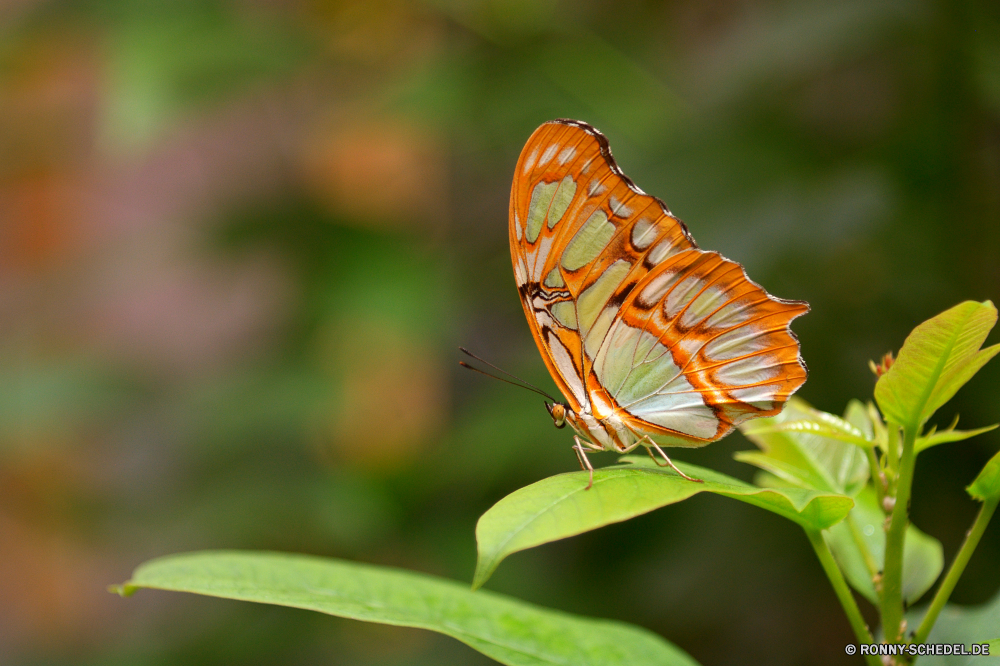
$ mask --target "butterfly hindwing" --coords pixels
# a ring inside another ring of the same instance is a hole
[[[806,370],[799,356],[799,344],[789,329],[790,321],[809,310],[805,303],[774,298],[747,278],[742,266],[713,252],[686,250],[663,262],[629,293],[603,342],[587,384],[593,393],[601,395],[634,432],[672,446],[698,446],[716,440],[747,419],[778,414],[786,400],[806,379]]]

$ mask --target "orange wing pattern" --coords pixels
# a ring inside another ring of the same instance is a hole
[[[789,321],[809,310],[805,303],[775,299],[747,278],[741,266],[714,253],[699,250],[682,222],[673,217],[663,202],[642,192],[615,164],[606,139],[595,129],[579,121],[557,120],[538,127],[523,150],[516,168],[510,202],[510,238],[515,277],[534,338],[553,377],[575,412],[591,414],[599,420],[615,419],[634,433],[673,446],[698,446],[722,437],[736,424],[751,417],[775,414],[807,377]]]

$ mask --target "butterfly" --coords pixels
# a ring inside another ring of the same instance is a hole
[[[616,166],[606,137],[593,127],[577,120],[559,119],[543,124],[531,135],[517,162],[510,198],[509,235],[514,273],[520,298],[536,344],[566,402],[545,402],[556,427],[570,426],[574,431],[574,450],[593,485],[593,471],[586,450],[627,453],[642,445],[658,465],[668,466],[694,482],[671,462],[660,446],[699,447],[720,439],[745,420],[779,414],[786,400],[804,383],[807,373],[790,321],[810,310],[806,302],[775,298],[748,278],[741,265],[697,246],[684,223],[675,217],[661,200],[643,192]]]

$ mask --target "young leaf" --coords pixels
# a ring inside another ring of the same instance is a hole
[[[477,588],[485,582],[504,558],[513,553],[635,517],[666,505],[681,501],[701,492],[711,492],[743,501],[771,511],[809,528],[822,529],[840,521],[851,509],[853,501],[847,496],[793,488],[779,489],[762,489],[708,469],[674,461],[684,472],[705,482],[699,483],[689,481],[642,458],[631,457],[624,460],[627,464],[596,470],[591,490],[586,489],[587,473],[575,472],[550,477],[518,490],[499,501],[480,518],[476,531],[479,555],[473,586]]]
[[[134,572],[132,579],[113,590],[127,596],[140,588],[161,589],[306,609],[357,620],[426,629],[446,634],[504,664],[520,666],[550,666],[558,664],[698,666],[686,653],[645,629],[621,623],[584,618],[542,608],[487,591],[473,592],[463,585],[435,577],[389,568],[294,554],[217,551],[175,555],[146,562]]]
[[[962,431],[951,428],[941,431],[937,431],[918,438],[915,443],[915,451],[918,453],[926,449],[939,444],[961,441],[990,431],[998,427],[997,424],[996,424],[972,430]]]
[[[824,535],[837,562],[851,586],[874,604],[878,603],[872,579],[873,572],[866,561],[870,558],[876,572],[884,567],[885,533],[883,527],[885,515],[878,504],[873,490],[869,485],[855,499],[855,506],[846,520],[831,527]],[[903,598],[908,603],[912,603],[921,597],[935,582],[943,569],[944,562],[942,545],[937,539],[922,532],[911,524],[907,528],[904,544],[903,571]]]
[[[858,430],[866,440],[872,443],[877,443],[876,436],[876,428],[870,412],[869,406],[855,399],[849,401],[845,413],[844,420]]]
[[[793,485],[814,490],[852,495],[861,490],[870,474],[865,452],[854,443],[848,444],[828,435],[832,433],[842,434],[872,446],[864,437],[864,433],[847,421],[813,408],[804,401],[794,397],[788,401],[782,413],[770,419],[761,419],[741,427],[741,431],[760,448],[762,452],[744,451],[735,453],[736,459],[759,467]]]
[[[995,498],[1000,496],[1000,451],[990,459],[970,486],[968,486],[967,491],[973,498],[982,501]]]
[[[989,360],[1000,351],[1000,344],[984,349],[979,349],[997,320],[997,310],[989,300],[982,303],[966,301],[917,326],[906,339],[895,362],[876,384],[874,397],[887,420],[900,425],[918,428]]]

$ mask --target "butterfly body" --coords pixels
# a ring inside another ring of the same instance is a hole
[[[579,121],[557,120],[538,127],[523,149],[515,171],[510,204],[510,240],[515,280],[534,339],[567,403],[548,406],[557,426],[568,424],[591,448],[624,453],[639,445],[697,447],[719,439],[748,418],[777,415],[787,398],[805,381],[806,371],[789,322],[809,310],[805,302],[777,299],[748,279],[741,265],[698,248],[687,229],[660,200],[644,193],[616,166],[606,139],[595,129]]]

